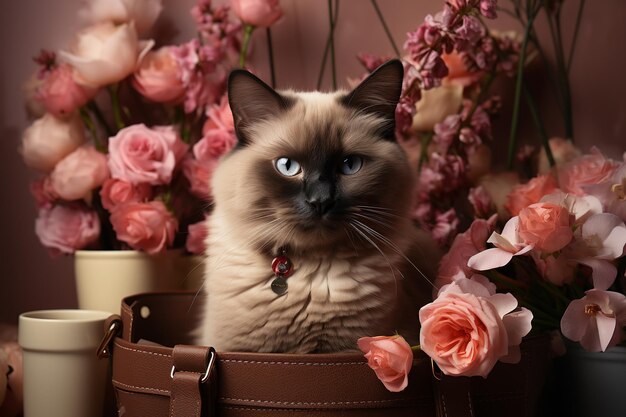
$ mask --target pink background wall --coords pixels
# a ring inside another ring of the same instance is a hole
[[[3,58],[0,67],[0,258],[0,321],[15,321],[20,312],[34,309],[76,307],[71,257],[51,259],[34,234],[35,207],[28,191],[28,184],[35,177],[23,164],[17,152],[22,131],[27,125],[20,86],[36,68],[30,59],[42,48],[57,50],[67,45],[79,24],[75,16],[81,0],[24,0],[5,4],[0,19],[0,48]],[[595,144],[613,157],[618,157],[626,147],[626,85],[624,74],[626,62],[626,3],[622,0],[597,0],[587,3],[580,34],[572,76],[576,141],[584,150]],[[281,0],[286,15],[273,29],[278,86],[312,90],[315,86],[327,31],[327,15],[326,2],[321,0]],[[338,78],[344,86],[346,77],[360,74],[362,69],[354,57],[357,52],[367,52],[394,55],[369,1],[363,0],[341,0],[336,38]],[[437,11],[443,2],[439,0],[378,0],[398,45],[402,45],[407,31],[415,29],[426,13]],[[169,33],[168,41],[184,41],[193,36],[193,23],[188,12],[195,0],[164,0],[164,11],[159,23],[160,33]],[[263,78],[268,79],[265,44],[262,32],[255,35],[252,61]],[[542,115],[547,120],[552,120],[550,134],[560,134],[556,111],[549,100],[544,100]],[[566,34],[571,30],[577,0],[565,2]],[[503,15],[493,26],[501,30],[521,30],[515,22]],[[535,73],[532,90],[540,96],[545,96],[546,89],[545,78]],[[496,126],[496,142],[505,142],[506,116]],[[527,126],[522,126],[522,135],[533,141]],[[502,88],[505,92],[509,86],[506,82]],[[327,70],[326,89],[330,79]]]

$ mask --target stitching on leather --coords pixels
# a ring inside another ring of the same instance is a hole
[[[235,363],[256,364],[273,365],[290,365],[313,366],[339,366],[350,365],[348,366],[357,365],[367,365],[367,362],[357,362],[335,363],[306,362],[297,362],[275,361],[261,361],[243,360],[225,359],[221,359],[220,362],[222,363],[226,362]]]
[[[169,415],[172,417],[174,416],[174,411],[173,413],[174,407],[174,406],[177,396],[176,396],[173,391],[171,395],[170,407],[170,411]]]
[[[136,386],[123,383],[112,378],[112,382],[123,387],[128,388],[138,389],[152,391],[156,391],[164,393],[169,395],[171,391],[156,388],[139,386]]]
[[[386,400],[369,400],[355,401],[311,402],[277,401],[267,400],[263,400],[245,399],[237,398],[221,397],[220,400],[240,401],[244,401],[253,403],[266,404],[296,405],[306,405],[304,406],[317,405],[321,406],[326,405],[340,405],[363,404],[372,404],[391,403],[405,401],[410,401],[414,399],[410,398],[402,398]]]
[[[467,393],[468,403],[470,415],[470,417],[473,417],[474,415],[472,404],[472,400],[471,393],[468,391]]]
[[[447,417],[447,410],[446,406],[445,397],[442,393],[441,395],[441,399],[442,405],[444,416],[445,417]]]
[[[146,354],[163,357],[170,358],[171,358],[171,355],[162,354],[153,352],[140,350],[136,349],[128,348],[119,344],[116,341],[115,345],[120,348],[124,350],[131,351],[142,354]]]

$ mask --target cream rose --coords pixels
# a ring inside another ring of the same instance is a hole
[[[133,23],[124,24],[117,26],[110,22],[93,25],[79,32],[73,46],[69,52],[61,51],[59,55],[76,69],[77,81],[90,87],[98,87],[118,82],[133,73],[141,59],[153,45],[154,41],[139,42],[137,33]]]
[[[163,8],[162,4],[162,0],[89,0],[83,3],[85,4],[80,12],[80,16],[90,23],[97,23],[110,21],[117,24],[126,23],[133,21],[139,34],[147,32],[154,24]]]
[[[134,88],[144,96],[153,101],[158,102],[171,103],[180,101],[185,96],[185,88],[182,82],[181,73],[181,69],[173,54],[173,47],[165,47],[153,52],[149,52],[142,61],[141,65],[134,75],[132,81]]]
[[[50,182],[54,194],[66,200],[76,200],[84,198],[93,190],[102,185],[109,175],[106,156],[98,151],[92,146],[87,146],[79,148],[67,156],[57,164],[50,176]]]
[[[463,99],[463,86],[456,84],[449,84],[428,90],[423,90],[421,98],[416,104],[416,113],[413,119],[412,128],[416,131],[432,131],[435,125],[443,121],[447,116],[458,113],[460,107]]]
[[[59,119],[50,114],[46,114],[41,118],[37,120],[29,127],[25,131],[22,138],[21,153],[28,167],[44,172],[50,172],[59,161],[79,147],[84,143],[85,139],[83,128],[80,118],[77,114],[72,118],[67,120]]]

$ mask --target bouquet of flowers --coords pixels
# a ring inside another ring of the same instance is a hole
[[[489,30],[482,20],[496,17],[496,1],[480,0],[447,1],[439,14],[427,16],[415,32],[410,32],[405,43],[405,79],[401,101],[396,111],[397,138],[414,162],[419,176],[414,214],[416,222],[427,230],[445,251],[434,286],[434,301],[420,309],[420,346],[410,347],[401,335],[363,338],[358,342],[370,365],[388,389],[398,392],[406,387],[413,351],[425,351],[444,374],[487,377],[497,362],[519,362],[521,339],[532,331],[558,332],[592,352],[602,351],[625,340],[626,308],[624,285],[626,233],[626,153],[623,161],[608,159],[596,148],[586,155],[573,145],[567,69],[570,65],[562,49],[554,51],[559,59],[552,78],[561,80],[555,90],[562,107],[567,140],[547,137],[531,94],[523,85],[523,69],[533,57],[544,54],[532,22],[543,8],[551,25],[558,25],[560,2],[511,2],[515,10],[499,9],[519,18],[526,28],[523,37]],[[488,90],[497,76],[515,77],[516,92],[509,145],[509,170],[517,153],[520,172],[493,173],[490,144],[492,139],[491,120],[498,111],[500,100]],[[539,152],[527,145],[518,148],[515,141],[521,98],[527,103],[543,147]],[[365,54],[359,57],[368,70],[374,69],[381,59]],[[561,32],[555,31],[556,45],[560,45]]]
[[[276,1],[232,1],[231,5],[213,6],[210,0],[200,0],[191,10],[198,35],[184,44],[155,46],[154,41],[144,39],[161,12],[161,0],[89,0],[80,14],[89,24],[79,31],[70,47],[57,53],[44,51],[35,59],[41,68],[29,83],[28,109],[36,120],[24,131],[21,153],[27,165],[42,174],[30,187],[39,209],[35,232],[52,254],[70,254],[82,248],[117,249],[130,248],[156,254],[170,248],[186,247],[190,253],[202,253],[206,234],[204,216],[211,199],[210,178],[220,156],[229,151],[236,142],[232,118],[225,93],[226,77],[236,63],[244,65],[253,28],[271,26],[283,14]]]

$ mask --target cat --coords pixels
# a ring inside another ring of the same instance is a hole
[[[424,274],[431,276],[438,260],[434,246],[413,225],[409,216],[414,192],[414,173],[402,149],[394,140],[395,108],[401,92],[403,67],[399,60],[394,60],[382,65],[351,92],[340,91],[332,93],[276,91],[245,70],[235,70],[229,77],[228,92],[239,144],[220,163],[212,178],[214,209],[210,218],[204,289],[206,297],[202,322],[198,331],[198,343],[215,347],[219,351],[317,353],[355,350],[358,337],[401,333],[412,344],[418,341],[418,308],[428,301],[431,289]],[[287,256],[294,270],[286,280],[287,291],[283,294],[273,291],[276,276],[272,269],[272,260],[279,255]]]

